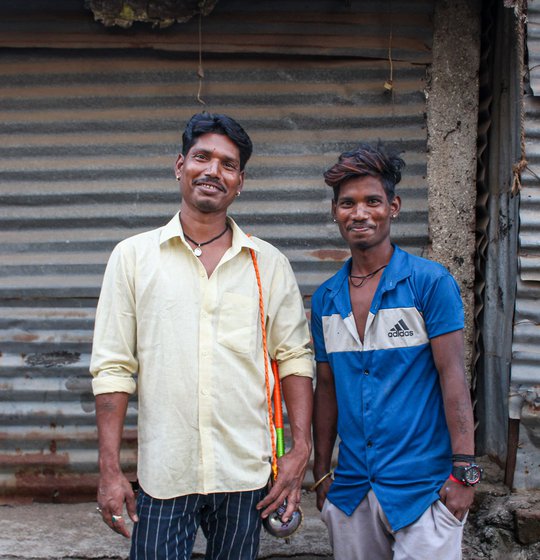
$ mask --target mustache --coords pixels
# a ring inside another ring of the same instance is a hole
[[[363,220],[355,220],[351,225],[347,226],[347,230],[349,231],[356,227],[362,227],[373,228],[373,225],[368,222],[369,221]]]
[[[207,184],[215,187],[219,189],[224,192],[226,191],[225,187],[224,186],[221,182],[215,180],[215,179],[208,177],[202,177],[204,178],[196,179],[193,182],[194,186],[195,185]]]

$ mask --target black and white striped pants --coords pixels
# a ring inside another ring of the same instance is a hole
[[[208,495],[194,494],[165,500],[153,498],[140,489],[137,504],[137,513],[140,519],[134,526],[132,537],[130,560],[190,560],[197,531],[200,525],[207,540],[206,560],[255,560],[258,554],[261,525],[260,513],[254,507],[265,496],[266,488],[253,491],[212,494]]]

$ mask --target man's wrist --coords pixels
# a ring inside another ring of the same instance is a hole
[[[304,439],[294,440],[292,446],[290,450],[291,453],[307,456],[308,460],[312,450],[312,446],[310,441]]]
[[[316,490],[323,482],[329,478],[333,478],[333,470],[331,470],[326,473],[320,477],[316,479],[315,483],[309,488],[309,491],[312,492]]]
[[[452,457],[452,462],[455,463],[461,463],[470,464],[475,463],[476,459],[475,455],[463,454],[453,454]]]

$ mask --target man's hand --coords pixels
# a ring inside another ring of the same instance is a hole
[[[97,498],[98,506],[104,521],[111,529],[129,539],[130,534],[126,526],[123,516],[124,502],[126,505],[126,509],[129,516],[133,522],[138,521],[136,510],[136,499],[130,483],[122,473],[115,475],[104,475],[100,476],[98,487]]]
[[[474,496],[474,488],[457,483],[448,478],[439,492],[441,502],[445,505],[450,512],[459,520],[462,521],[473,502]]]
[[[293,449],[278,459],[278,477],[274,482],[267,496],[256,505],[257,509],[262,510],[261,517],[266,518],[281,505],[287,499],[287,508],[281,519],[285,522],[289,520],[295,510],[297,510],[301,500],[301,488],[305,472],[309,458],[309,451],[300,452]]]
[[[292,448],[278,460],[278,476],[268,494],[256,507],[260,511],[263,518],[267,517],[287,500],[287,508],[282,517],[283,522],[287,522],[298,507],[301,497],[301,487],[311,452],[311,421],[313,398],[312,378],[293,375],[289,375],[282,380],[282,390],[287,409],[292,438]]]

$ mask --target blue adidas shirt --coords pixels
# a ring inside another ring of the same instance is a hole
[[[352,260],[347,261],[339,272],[319,287],[312,299],[312,332],[317,362],[329,362],[334,375],[338,407],[339,458],[334,480],[328,495],[329,501],[350,516],[370,489],[374,491],[393,530],[397,531],[415,521],[439,497],[438,492],[451,471],[451,446],[444,411],[438,373],[433,360],[429,339],[464,328],[463,307],[457,283],[446,269],[439,264],[407,253],[394,246],[394,253],[382,276],[372,302],[366,325],[363,345],[358,335],[351,307],[348,278]]]

